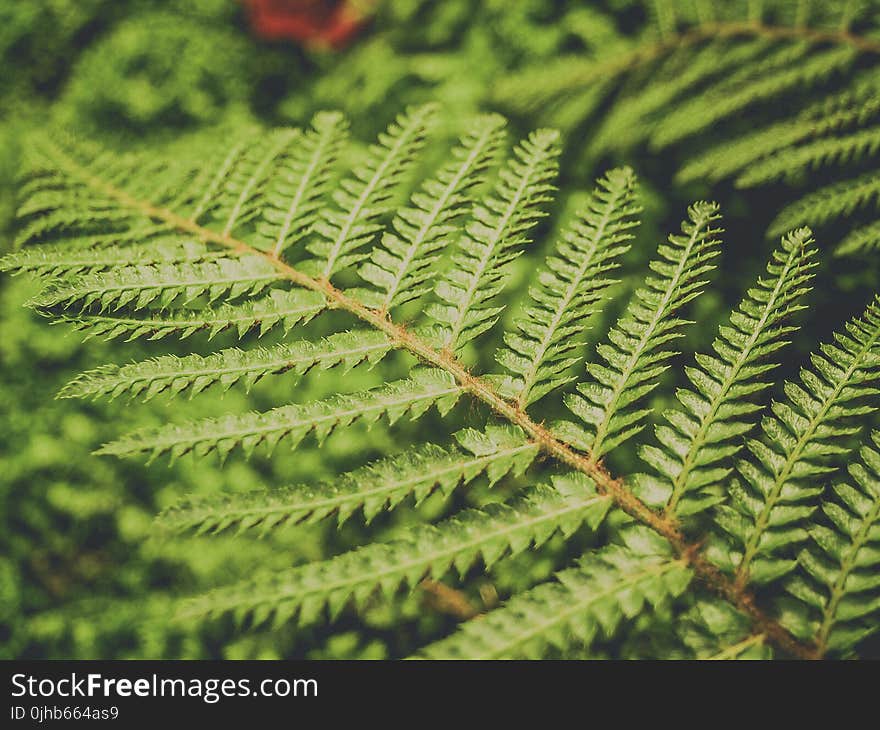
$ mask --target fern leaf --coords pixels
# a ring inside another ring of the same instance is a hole
[[[298,129],[280,129],[272,132],[257,140],[245,153],[239,162],[231,171],[230,175],[221,188],[221,200],[218,204],[224,212],[228,211],[222,232],[224,236],[230,235],[235,229],[255,216],[265,187],[275,170],[288,147],[302,136]]]
[[[533,546],[540,546],[558,531],[567,537],[585,523],[596,530],[610,507],[610,498],[596,493],[592,484],[581,475],[555,479],[555,487],[537,486],[510,505],[495,503],[481,509],[466,510],[436,526],[426,525],[411,529],[405,535],[390,543],[376,543],[319,563],[311,564],[275,575],[265,583],[250,582],[214,592],[192,605],[190,611],[197,614],[218,614],[232,612],[239,620],[249,615],[256,625],[274,615],[276,624],[298,613],[300,625],[313,621],[327,608],[333,618],[351,602],[360,607],[378,591],[391,596],[403,586],[414,587],[427,576],[440,577],[453,568],[461,576],[479,560],[488,568],[504,556],[517,554]]]
[[[717,181],[736,175],[746,174],[752,164],[792,147],[798,143],[859,124],[880,112],[880,100],[874,79],[860,80],[851,89],[834,95],[808,107],[794,119],[786,119],[748,133],[709,149],[697,155],[683,166],[676,176],[677,181],[684,183],[699,180]]]
[[[664,118],[651,138],[654,148],[663,148],[707,129],[711,126],[757,103],[779,97],[785,92],[816,83],[845,70],[858,55],[852,48],[845,46],[834,47],[801,59],[809,49],[806,43],[784,47],[761,62],[747,65],[743,72],[744,78],[735,75],[671,110]]]
[[[839,243],[834,252],[836,256],[846,256],[856,254],[868,253],[880,248],[880,219],[864,226],[857,228],[852,231]]]
[[[658,607],[684,593],[692,576],[684,562],[671,558],[667,544],[651,533],[636,529],[623,534],[626,545],[611,544],[590,553],[575,567],[559,573],[555,582],[541,584],[531,590],[513,597],[502,607],[475,621],[467,622],[453,635],[426,648],[422,654],[428,659],[535,659],[543,657],[552,650],[565,650],[575,645],[587,647],[599,636],[612,638],[624,620],[636,617],[648,606]]]
[[[365,255],[358,250],[370,241],[378,229],[376,221],[384,213],[390,197],[411,165],[416,153],[422,146],[427,129],[436,111],[435,105],[425,105],[410,110],[399,117],[370,149],[367,162],[354,170],[353,175],[341,182],[332,195],[338,209],[325,209],[322,221],[315,222],[313,229],[317,237],[308,243],[307,250],[316,257],[305,269],[306,273],[315,274],[326,279],[361,260]]]
[[[273,448],[284,437],[294,446],[312,432],[320,442],[337,428],[361,420],[372,422],[384,416],[392,423],[406,415],[416,419],[434,404],[442,414],[454,406],[462,390],[446,372],[438,370],[417,369],[410,378],[361,393],[335,395],[326,400],[300,405],[288,405],[265,412],[206,419],[179,425],[170,425],[138,431],[102,447],[98,453],[124,456],[147,454],[151,460],[167,453],[174,459],[190,452],[200,456],[216,451],[223,458],[238,445],[249,456],[259,444]]]
[[[669,631],[692,651],[691,657],[702,660],[744,660],[772,658],[772,645],[764,633],[756,632],[747,617],[731,605],[715,599],[697,594],[691,596],[693,606],[681,614],[669,617],[676,627]]]
[[[75,248],[66,243],[32,246],[9,254],[0,259],[0,271],[21,272],[30,272],[45,276],[59,277],[98,271],[126,265],[157,265],[199,262],[223,256],[222,252],[208,249],[202,242],[174,239],[159,239],[134,246]]]
[[[729,486],[734,503],[717,507],[716,521],[733,539],[741,553],[731,554],[727,562],[735,568],[738,583],[765,584],[789,572],[794,566],[794,562],[778,555],[805,541],[807,534],[802,523],[815,511],[814,500],[822,490],[814,482],[842,461],[850,451],[847,439],[859,431],[853,420],[877,410],[864,402],[865,397],[878,393],[876,383],[880,375],[880,301],[874,301],[862,316],[849,321],[845,331],[835,335],[835,344],[826,344],[812,358],[813,368],[801,371],[800,384],[789,382],[785,385],[786,400],[772,403],[772,412],[762,422],[763,440],[750,439],[747,445],[752,457],[740,459],[736,466],[746,484],[734,482]]]
[[[223,187],[251,144],[253,136],[256,132],[252,130],[248,130],[238,135],[239,139],[228,148],[224,145],[221,154],[214,153],[208,163],[203,168],[197,181],[202,183],[202,194],[193,200],[189,212],[189,219],[195,222],[199,221],[210,212],[218,207],[222,198],[221,192]]]
[[[540,207],[550,201],[551,181],[556,174],[558,132],[539,129],[514,149],[514,157],[500,174],[500,179],[493,193],[474,207],[473,216],[452,257],[452,266],[435,288],[435,294],[441,301],[430,306],[426,313],[445,328],[442,347],[455,351],[493,325],[500,309],[488,305],[503,288],[509,263],[519,254],[521,246],[527,243],[526,233],[544,214]]]
[[[633,217],[640,209],[634,204],[635,176],[630,168],[621,168],[610,172],[600,180],[585,208],[571,227],[563,233],[554,254],[549,257],[543,270],[538,275],[538,284],[530,289],[531,301],[517,325],[519,332],[505,334],[506,347],[496,355],[497,361],[516,375],[502,387],[502,395],[515,399],[520,407],[526,406],[574,378],[565,375],[565,371],[578,360],[571,354],[578,344],[576,337],[584,328],[584,323],[595,311],[608,287],[615,282],[606,276],[618,266],[617,259],[627,250],[632,236],[629,231],[637,224]]]
[[[271,262],[260,256],[253,255],[234,258],[224,258],[202,263],[168,264],[153,266],[125,266],[58,282],[33,300],[32,305],[41,308],[86,308],[96,304],[101,311],[118,310],[126,305],[135,311],[157,304],[163,309],[175,302],[187,303],[205,295],[211,301],[225,295],[231,298],[258,293],[283,276]]]
[[[411,207],[399,211],[390,228],[382,237],[381,246],[374,249],[371,259],[360,268],[360,276],[383,292],[379,310],[385,311],[419,297],[426,291],[424,284],[433,274],[441,250],[456,229],[452,224],[469,198],[469,191],[483,179],[486,169],[497,153],[503,140],[504,119],[491,114],[476,121],[451,153],[454,161],[441,169],[435,178],[425,183],[421,192],[414,194]]]
[[[606,364],[591,363],[586,367],[593,380],[578,385],[579,395],[569,395],[565,400],[567,406],[586,423],[589,429],[584,441],[597,459],[641,430],[648,410],[630,407],[656,387],[658,377],[667,367],[664,363],[673,355],[667,345],[679,336],[685,321],[675,316],[674,312],[699,295],[706,281],[701,278],[713,269],[712,260],[718,253],[718,229],[712,226],[719,218],[717,204],[699,203],[689,208],[689,219],[682,224],[683,235],[670,235],[668,245],[661,245],[658,250],[659,259],[650,264],[656,275],[648,278],[643,288],[636,292],[624,315],[608,336],[609,342],[598,346],[597,351]]]
[[[303,341],[244,351],[237,348],[225,349],[205,357],[195,354],[180,357],[169,355],[123,366],[109,365],[82,374],[63,387],[58,397],[72,398],[107,396],[114,398],[126,393],[147,400],[166,390],[175,395],[188,391],[193,395],[217,383],[226,390],[242,380],[248,390],[265,375],[293,372],[300,376],[315,367],[325,369],[341,365],[347,370],[362,362],[377,363],[391,350],[391,344],[386,336],[378,331],[365,330],[337,333],[318,343]]]
[[[108,339],[123,337],[130,341],[140,338],[155,340],[171,335],[184,339],[200,331],[206,331],[209,339],[226,330],[233,329],[239,338],[257,327],[260,337],[280,323],[285,333],[297,324],[307,322],[328,307],[326,301],[320,293],[305,289],[283,290],[278,289],[269,291],[266,295],[234,304],[225,303],[215,308],[185,309],[168,309],[163,312],[143,317],[106,315],[89,315],[76,318],[60,319],[87,333],[87,337],[98,336]]]
[[[834,485],[834,499],[823,500],[821,508],[826,521],[809,526],[810,544],[800,555],[798,562],[802,570],[787,584],[788,591],[803,604],[804,611],[800,621],[808,627],[808,638],[815,638],[820,656],[829,650],[841,655],[851,650],[857,643],[878,630],[878,623],[872,619],[880,609],[880,472],[880,432],[874,431],[871,437],[873,444],[862,445],[859,460],[849,466],[851,481]]]
[[[737,180],[738,187],[749,187],[765,184],[784,177],[791,179],[809,169],[813,169],[833,163],[839,164],[857,160],[865,156],[876,154],[880,146],[880,127],[870,127],[842,137],[833,137],[817,140],[809,144],[784,150],[750,166]]]
[[[309,232],[320,211],[321,199],[328,191],[333,167],[346,136],[347,123],[340,113],[321,112],[313,118],[311,128],[302,135],[292,147],[289,157],[270,183],[264,195],[261,219],[257,224],[258,246],[270,250],[276,256],[301,239]]]
[[[649,491],[656,495],[650,502],[665,504],[669,513],[685,516],[702,510],[720,499],[715,488],[725,479],[729,471],[724,464],[740,449],[739,438],[752,427],[750,416],[760,408],[748,400],[748,396],[765,391],[772,384],[765,378],[777,364],[762,362],[786,344],[785,338],[795,329],[782,323],[786,318],[803,307],[797,301],[806,293],[815,265],[812,261],[816,249],[809,229],[801,229],[785,237],[767,265],[768,278],[760,278],[754,288],[750,289],[727,326],[722,326],[714,346],[714,355],[697,355],[697,365],[686,370],[693,389],[679,391],[678,398],[683,408],[665,413],[665,423],[655,429],[660,446],[642,445],[640,455],[657,473],[657,477],[640,476],[638,483],[641,492]]]
[[[526,440],[518,428],[491,426],[483,432],[466,429],[455,435],[462,449],[447,449],[427,444],[366,466],[317,486],[300,486],[188,500],[166,511],[159,519],[161,525],[175,531],[218,532],[229,528],[270,530],[278,527],[302,523],[311,524],[335,515],[340,526],[360,508],[367,523],[382,512],[393,509],[409,496],[413,496],[417,505],[438,488],[445,496],[484,473],[490,486],[509,473],[517,476],[524,472],[537,455],[537,445]]]
[[[677,103],[680,98],[703,83],[748,63],[767,50],[767,42],[761,39],[731,47],[723,42],[710,44],[694,53],[691,48],[685,48],[667,60],[665,64],[643,84],[639,84],[622,98],[617,100],[601,121],[599,129],[590,142],[590,150],[596,157],[610,150],[626,150],[649,137],[658,122],[655,118]]]
[[[872,204],[876,207],[880,201],[880,176],[873,171],[859,177],[834,183],[807,195],[785,207],[768,227],[768,236],[774,236],[803,224],[815,228],[842,216],[848,215],[857,209]]]

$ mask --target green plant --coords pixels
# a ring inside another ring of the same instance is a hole
[[[2,260],[6,270],[35,272],[46,286],[31,304],[99,334],[144,339],[224,332],[250,341],[278,326],[307,333],[269,346],[185,352],[86,372],[61,391],[63,397],[180,394],[255,382],[274,374],[370,364],[382,369],[382,386],[350,392],[342,379],[327,379],[328,398],[141,429],[105,445],[100,452],[119,456],[252,455],[313,436],[320,442],[358,422],[428,419],[431,407],[468,424],[444,445],[417,436],[397,453],[326,483],[195,498],[166,511],[160,522],[170,531],[283,530],[334,516],[341,526],[360,510],[367,521],[439,491],[454,513],[434,524],[403,525],[357,549],[217,590],[188,604],[188,617],[229,613],[259,626],[273,616],[277,627],[295,615],[303,626],[419,584],[450,598],[438,580],[454,573],[471,578],[477,563],[489,572],[561,537],[583,555],[549,581],[514,587],[507,603],[423,650],[427,656],[543,656],[601,649],[627,656],[641,634],[673,654],[737,656],[772,650],[800,658],[857,653],[877,625],[878,453],[861,435],[870,424],[880,367],[880,305],[873,303],[812,354],[809,367],[771,396],[771,376],[813,276],[815,248],[808,229],[785,234],[758,282],[748,289],[707,353],[697,355],[683,371],[688,381],[657,420],[650,403],[674,369],[674,346],[689,324],[682,314],[702,294],[721,248],[718,205],[692,204],[680,231],[658,247],[650,272],[583,371],[579,364],[585,330],[613,298],[615,271],[631,242],[638,215],[635,175],[625,167],[608,172],[552,246],[488,375],[474,375],[479,346],[503,313],[499,298],[514,264],[551,202],[559,148],[556,131],[532,132],[499,167],[505,122],[494,115],[470,123],[444,164],[402,203],[400,193],[417,169],[437,109],[429,105],[407,110],[366,152],[345,151],[346,122],[339,114],[319,113],[309,129],[243,133],[209,154],[196,142],[169,161],[138,153],[120,155],[58,135],[31,139],[20,214],[23,249]],[[636,443],[648,474],[613,475],[614,459]],[[467,484],[483,503],[455,512],[454,498]],[[314,318],[329,319],[336,331],[324,338],[308,336]],[[562,420],[550,397],[562,389],[573,420]],[[455,595],[462,616],[470,613],[468,596]],[[676,616],[689,628],[681,633],[668,628]]]
[[[527,67],[501,81],[494,97],[503,108],[567,130],[591,128],[585,154],[593,160],[646,147],[654,154],[672,149],[677,159],[676,183],[714,183],[731,178],[739,189],[778,184],[811,190],[781,209],[767,231],[772,238],[800,225],[829,229],[828,239],[838,241],[836,253],[846,255],[873,250],[879,245],[877,154],[880,147],[878,120],[878,5],[874,2],[747,1],[722,3],[657,1],[646,3],[649,18],[635,33],[597,57],[571,56]]]

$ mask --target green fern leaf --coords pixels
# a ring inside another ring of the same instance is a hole
[[[826,521],[813,523],[808,529],[812,543],[800,555],[798,562],[801,569],[787,584],[788,591],[803,604],[806,611],[800,621],[808,627],[808,638],[815,638],[820,656],[827,651],[842,654],[851,651],[856,644],[878,630],[878,623],[872,619],[880,609],[880,480],[880,432],[874,431],[871,437],[875,445],[862,445],[860,459],[849,466],[851,480],[834,486],[835,498],[823,500],[821,509]]]
[[[749,417],[760,408],[747,398],[765,390],[771,385],[765,378],[777,364],[761,362],[787,344],[784,339],[795,329],[782,323],[786,318],[804,306],[797,303],[807,290],[815,264],[811,261],[816,251],[809,229],[801,229],[785,237],[767,267],[768,277],[759,279],[755,287],[750,289],[727,326],[723,326],[713,347],[715,355],[697,355],[697,365],[686,370],[694,390],[680,390],[677,396],[683,408],[665,413],[666,423],[656,428],[656,436],[661,446],[642,444],[640,455],[657,473],[657,477],[642,475],[637,481],[641,494],[652,493],[651,503],[665,504],[669,513],[683,516],[700,511],[724,498],[717,488],[730,472],[725,464],[740,448],[739,438],[753,426]]]
[[[204,263],[166,264],[154,266],[126,266],[113,268],[107,271],[59,281],[32,301],[33,306],[41,308],[71,308],[78,306],[82,309],[95,305],[103,312],[110,309],[118,310],[125,306],[135,311],[144,309],[151,305],[164,309],[176,302],[185,304],[205,295],[210,302],[224,295],[231,298],[258,293],[284,277],[274,265],[261,256],[243,256],[236,258],[223,258]]]
[[[300,130],[282,129],[261,136],[251,144],[224,182],[220,190],[221,195],[217,203],[218,209],[212,212],[217,216],[226,215],[221,235],[227,236],[233,233],[236,229],[256,216],[263,199],[264,188],[274,176],[289,147],[301,138]]]
[[[184,309],[168,309],[161,313],[148,315],[144,317],[104,315],[89,315],[76,318],[67,317],[60,319],[87,333],[87,337],[98,336],[108,339],[123,337],[130,341],[140,338],[154,340],[173,335],[183,339],[201,331],[206,331],[209,339],[226,330],[233,329],[239,338],[256,328],[261,337],[280,323],[285,333],[297,324],[307,322],[328,307],[321,293],[296,288],[294,290],[270,290],[266,295],[234,304],[223,304],[214,308]]]
[[[538,454],[536,444],[526,440],[519,429],[492,425],[482,433],[467,428],[455,435],[462,449],[447,449],[427,444],[345,474],[325,484],[256,491],[241,494],[195,498],[186,501],[166,511],[159,519],[160,525],[175,531],[218,532],[229,528],[270,530],[278,527],[302,523],[311,524],[335,515],[340,526],[360,508],[367,523],[383,512],[394,508],[409,496],[413,496],[417,505],[438,488],[445,496],[484,473],[490,486],[509,473],[521,475]]]
[[[147,453],[151,460],[167,453],[174,459],[190,452],[202,456],[215,451],[224,457],[238,445],[250,456],[257,446],[264,445],[272,449],[284,437],[294,446],[312,432],[320,442],[337,428],[361,420],[372,422],[384,416],[392,423],[406,415],[416,419],[434,405],[443,414],[453,406],[461,394],[461,389],[445,371],[417,368],[409,379],[398,381],[370,391],[341,395],[303,405],[288,405],[265,412],[200,420],[180,425],[171,425],[138,431],[102,447],[97,453],[125,456]]]
[[[390,197],[406,172],[411,166],[416,152],[422,147],[427,129],[436,110],[435,104],[411,109],[399,117],[370,149],[367,163],[355,169],[352,176],[340,182],[332,197],[339,209],[324,209],[323,220],[314,223],[313,230],[317,237],[308,243],[307,250],[316,257],[305,269],[306,273],[316,274],[325,279],[361,260],[366,255],[358,251],[374,237],[378,229],[377,220],[385,211]]]
[[[858,253],[868,253],[880,248],[880,219],[867,225],[857,228],[852,231],[839,243],[834,252],[836,256],[846,256]]]
[[[493,325],[501,309],[489,306],[491,301],[504,287],[508,265],[519,254],[521,246],[527,243],[526,233],[544,214],[540,207],[550,200],[551,180],[555,176],[558,132],[541,130],[533,133],[514,149],[515,157],[502,172],[493,194],[486,197],[474,207],[473,218],[466,227],[466,234],[459,243],[452,257],[452,266],[435,288],[435,293],[442,303],[434,303],[426,310],[430,317],[446,328],[441,346],[454,352]]]
[[[311,129],[306,131],[292,147],[289,157],[270,182],[263,198],[261,216],[256,228],[259,238],[258,247],[271,251],[276,256],[307,235],[318,216],[321,206],[321,199],[328,191],[333,167],[346,136],[347,123],[340,113],[321,112],[313,118]]]
[[[541,545],[558,531],[567,536],[586,523],[595,531],[610,507],[610,498],[597,494],[591,483],[580,475],[555,479],[555,488],[541,486],[530,489],[525,496],[510,505],[496,503],[479,510],[467,510],[435,526],[427,525],[413,528],[404,536],[390,543],[376,543],[317,564],[309,564],[275,576],[267,583],[251,582],[216,591],[193,603],[188,611],[198,614],[233,613],[239,620],[249,615],[256,625],[274,615],[276,624],[298,613],[300,624],[314,621],[327,607],[332,618],[351,602],[360,607],[378,591],[391,596],[402,586],[414,587],[427,576],[440,577],[452,569],[462,575],[479,560],[488,568],[504,556],[517,554],[534,545]]]
[[[754,104],[780,96],[784,92],[812,84],[846,70],[858,55],[852,48],[845,46],[834,47],[795,62],[807,54],[809,46],[803,43],[784,47],[758,63],[748,64],[741,74],[735,74],[669,112],[652,136],[652,145],[657,149],[665,147],[698,133]]]
[[[652,263],[651,268],[658,276],[648,278],[644,287],[637,291],[624,315],[608,336],[610,342],[599,346],[596,351],[608,365],[592,363],[586,367],[593,381],[577,385],[580,396],[570,395],[565,398],[566,405],[589,426],[584,442],[597,459],[641,430],[648,410],[629,408],[656,387],[658,377],[666,368],[664,362],[674,354],[665,347],[680,335],[678,331],[686,322],[675,316],[674,312],[699,295],[705,282],[701,277],[713,269],[711,261],[718,253],[718,229],[712,227],[719,217],[716,204],[699,203],[689,208],[689,220],[682,224],[683,235],[670,235],[668,245],[661,245],[658,251],[660,258]]]
[[[617,260],[629,247],[630,231],[636,224],[632,217],[640,210],[634,203],[635,177],[629,167],[610,171],[601,181],[583,210],[569,230],[563,233],[554,254],[548,258],[545,269],[538,274],[538,284],[530,288],[531,302],[517,325],[519,332],[505,334],[506,347],[495,358],[516,376],[502,388],[502,395],[515,399],[520,407],[526,406],[573,379],[564,373],[578,360],[571,355],[578,344],[576,336],[583,331],[585,322],[596,310],[607,288],[614,282],[606,276],[618,266]]]
[[[876,154],[880,146],[880,127],[870,127],[842,137],[834,137],[817,140],[809,144],[780,151],[750,166],[737,180],[738,187],[750,187],[768,183],[784,177],[792,178],[802,174],[808,170],[834,163],[840,164],[860,159],[866,156]]]
[[[876,383],[880,375],[880,301],[874,301],[862,317],[851,320],[844,331],[835,335],[835,344],[826,344],[812,358],[813,369],[803,369],[799,384],[790,381],[784,386],[787,400],[772,403],[772,412],[762,422],[764,440],[750,439],[747,445],[752,457],[741,459],[736,466],[746,485],[733,481],[729,487],[734,503],[717,507],[716,521],[733,539],[741,553],[729,553],[728,563],[735,569],[739,583],[765,584],[789,572],[795,562],[779,555],[803,542],[808,537],[802,523],[815,511],[815,500],[822,490],[815,481],[840,464],[849,452],[848,439],[860,429],[853,421],[877,409],[865,402],[865,397],[878,393]]]
[[[564,650],[574,645],[589,646],[598,636],[613,637],[624,620],[637,617],[647,605],[656,607],[681,595],[690,583],[691,575],[684,562],[671,557],[667,545],[648,531],[632,530],[624,534],[625,546],[612,544],[587,554],[578,566],[559,573],[555,582],[542,584],[511,599],[508,603],[476,621],[468,621],[452,636],[427,647],[422,654],[428,659],[542,659],[551,649]]]
[[[454,221],[469,198],[471,189],[483,179],[487,168],[502,144],[504,120],[497,116],[487,116],[477,120],[461,140],[460,145],[452,150],[453,162],[442,168],[434,179],[427,181],[420,192],[413,196],[411,207],[400,210],[369,261],[360,268],[360,276],[383,292],[379,309],[383,312],[417,298],[428,290],[424,285],[434,274],[432,270],[436,265],[447,238],[455,232]]]
[[[141,266],[192,263],[223,257],[223,252],[210,249],[199,241],[178,239],[159,239],[130,247],[72,248],[67,244],[48,244],[33,246],[11,253],[0,259],[0,271],[29,272],[49,277],[60,277],[99,271],[127,265]]]
[[[59,393],[60,398],[109,396],[113,399],[125,393],[148,400],[160,393],[167,391],[174,395],[187,391],[194,395],[217,383],[226,390],[242,380],[248,390],[266,375],[292,372],[301,375],[316,367],[324,369],[342,365],[346,371],[362,362],[377,363],[391,350],[391,343],[382,332],[367,330],[337,333],[318,343],[303,341],[244,351],[236,348],[225,349],[205,357],[195,354],[180,357],[168,355],[120,367],[111,365],[84,373],[66,385]]]
[[[806,225],[816,228],[841,216],[848,215],[857,209],[872,204],[876,207],[880,198],[880,177],[873,171],[854,179],[841,181],[827,186],[805,196],[784,208],[773,221],[768,229],[768,235],[773,236],[801,225]]]

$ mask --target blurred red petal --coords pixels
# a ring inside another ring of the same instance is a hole
[[[351,40],[364,24],[364,15],[348,2],[328,0],[244,0],[254,32],[260,37],[273,40],[286,39],[300,41],[311,45],[341,47]]]

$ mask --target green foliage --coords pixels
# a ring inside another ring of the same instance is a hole
[[[791,574],[824,494],[818,480],[841,466],[861,420],[873,413],[880,318],[875,303],[838,333],[762,418],[763,438],[747,439],[749,457],[736,458],[769,386],[770,358],[783,346],[815,268],[811,232],[802,228],[787,235],[713,344],[714,354],[683,370],[692,387],[676,393],[684,410],[668,410],[656,433],[661,446],[642,444],[640,454],[660,477],[612,478],[602,460],[641,432],[652,413],[640,403],[658,387],[675,354],[670,348],[690,323],[681,313],[701,296],[721,249],[718,205],[701,201],[690,206],[682,231],[661,244],[648,276],[586,366],[588,377],[562,398],[585,425],[563,424],[548,432],[524,407],[578,379],[567,374],[591,315],[614,298],[607,275],[627,248],[635,222],[634,175],[628,168],[607,172],[572,225],[559,235],[529,299],[499,360],[524,378],[480,377],[470,370],[465,344],[486,337],[503,311],[492,304],[552,194],[557,133],[536,131],[516,146],[488,191],[476,185],[501,147],[499,119],[479,118],[408,208],[401,193],[405,170],[419,166],[433,105],[401,114],[336,190],[328,189],[343,119],[324,113],[307,132],[292,129],[224,141],[229,154],[192,157],[150,164],[169,173],[160,183],[140,179],[137,155],[116,159],[92,147],[61,140],[36,141],[22,209],[31,247],[60,252],[59,235],[79,254],[52,266],[37,254],[15,253],[3,260],[7,271],[36,271],[44,290],[30,304],[44,313],[105,322],[109,313],[143,323],[130,337],[167,334],[157,323],[175,309],[212,317],[277,294],[312,293],[312,316],[327,305],[351,323],[321,338],[164,356],[85,372],[60,391],[66,397],[200,393],[213,384],[252,386],[270,376],[368,363],[379,368],[393,350],[403,353],[376,386],[361,390],[328,380],[328,394],[305,402],[146,427],[103,445],[98,453],[119,456],[228,456],[238,447],[250,459],[261,445],[272,451],[282,440],[297,448],[311,434],[319,445],[358,422],[423,420],[433,405],[443,422],[465,396],[493,417],[471,412],[454,448],[420,443],[350,472],[334,483],[192,498],[166,511],[161,521],[171,532],[296,531],[335,515],[340,527],[360,510],[367,524],[438,493],[447,504],[455,493],[509,483],[490,503],[456,511],[437,522],[393,529],[388,539],[368,530],[368,545],[217,589],[187,604],[186,621],[228,613],[256,628],[272,617],[277,628],[296,615],[302,627],[351,611],[363,614],[430,579],[466,580],[479,562],[483,572],[561,539],[599,543],[555,580],[515,591],[506,605],[426,650],[429,656],[536,656],[585,650],[651,621],[643,607],[653,606],[660,625],[677,606],[724,602],[752,617],[762,638],[731,637],[730,622],[694,624],[723,657],[771,641],[784,653],[805,656],[837,651],[843,644],[827,641],[834,618],[869,614],[875,609],[840,614],[842,583],[836,578],[817,633],[789,633],[768,608],[757,620],[751,591]],[[713,532],[705,550],[680,532],[676,518],[708,511],[732,542]],[[95,230],[109,226],[124,232],[163,230],[160,242],[137,243],[130,237],[94,249]],[[435,299],[422,316],[437,321],[396,322],[390,307],[401,292],[413,301]],[[559,473],[545,486],[530,486],[538,453],[555,461]],[[846,532],[854,546],[841,559],[849,567],[871,531],[865,526]],[[432,292],[426,286],[421,257],[445,271]],[[435,225],[456,246],[443,257]],[[876,511],[861,501],[849,506],[872,521]],[[144,262],[130,263],[121,252],[143,248]],[[376,289],[346,283],[356,270]],[[250,327],[221,327],[242,340]],[[286,188],[269,184],[287,169]],[[598,532],[608,513],[610,539]]]
[[[732,178],[738,187],[749,188],[782,180],[794,189],[807,184],[814,189],[783,208],[767,232],[774,238],[798,226],[833,227],[831,239],[841,239],[852,210],[863,207],[865,220],[876,222],[876,174],[878,90],[876,64],[880,49],[877,9],[875,3],[827,2],[779,2],[680,3],[644,3],[652,9],[645,24],[632,30],[628,40],[591,59],[580,55],[526,67],[500,84],[494,97],[504,109],[574,130],[594,121],[598,129],[590,137],[587,158],[630,153],[644,144],[654,152],[674,148],[679,183],[712,182]],[[845,238],[838,251],[849,255],[873,246],[859,235]],[[853,173],[866,168],[871,171],[861,178]]]
[[[550,649],[563,653],[574,645],[590,646],[599,636],[613,637],[623,620],[635,618],[647,608],[676,599],[687,589],[691,576],[684,563],[671,557],[664,543],[651,533],[634,530],[621,534],[623,545],[611,544],[582,558],[580,564],[557,574],[554,582],[542,584],[517,597],[479,622],[469,622],[456,634],[426,648],[424,657],[435,659],[532,659],[544,657]]]
[[[880,514],[880,455],[877,451],[878,434],[874,431],[871,436],[872,444],[866,443],[859,451],[860,460],[849,466],[851,480],[834,486],[835,497],[826,501],[821,507],[827,522],[814,524],[810,530],[811,545],[799,555],[800,573],[789,582],[787,589],[803,603],[794,607],[801,631],[817,632],[820,647],[847,653],[867,636],[876,631],[878,626],[869,619],[876,610],[880,596],[876,570],[877,566],[878,519]]]
[[[706,282],[701,278],[713,268],[711,261],[719,253],[717,235],[721,231],[711,225],[719,217],[716,204],[697,203],[688,210],[689,220],[682,224],[683,235],[673,235],[658,250],[658,259],[651,263],[651,269],[659,276],[650,276],[635,294],[622,318],[608,335],[608,342],[597,347],[597,353],[606,364],[591,363],[586,367],[591,379],[576,386],[580,395],[571,395],[566,398],[568,408],[588,425],[588,430],[580,441],[597,459],[638,433],[649,410],[630,408],[654,389],[673,352],[662,347],[680,336],[678,331],[687,322],[675,316],[675,312],[697,296]]]
[[[384,0],[349,48],[332,52],[247,38],[242,7],[222,0],[39,1],[4,9],[0,51],[10,71],[1,82],[0,206],[6,249],[0,290],[3,447],[1,453],[0,637],[4,656],[183,657],[508,657],[745,658],[877,655],[876,484],[876,305],[852,317],[876,285],[877,15],[875,3],[617,1],[613,3]],[[684,231],[657,245],[688,209]],[[171,466],[140,464],[166,453]]]
[[[814,267],[812,239],[808,229],[799,229],[784,238],[768,265],[766,279],[760,278],[732,316],[729,324],[722,327],[713,345],[714,355],[696,355],[696,366],[685,370],[692,388],[679,390],[676,396],[682,408],[665,413],[665,423],[655,430],[661,446],[643,445],[640,452],[643,460],[653,468],[657,476],[640,475],[637,479],[639,489],[649,502],[665,506],[667,512],[684,516],[699,512],[724,499],[722,486],[730,471],[717,466],[728,461],[738,447],[737,439],[753,427],[752,416],[761,409],[748,398],[771,387],[765,376],[777,366],[767,358],[786,344],[784,338],[794,330],[784,322],[796,311],[804,307],[798,302],[807,291]]]

